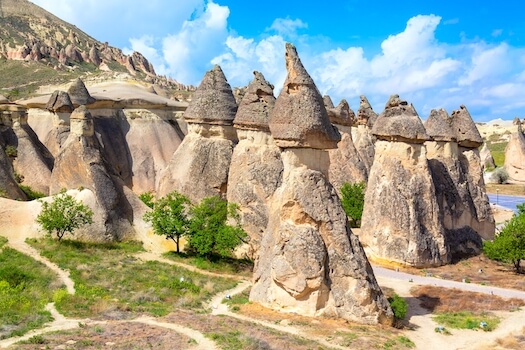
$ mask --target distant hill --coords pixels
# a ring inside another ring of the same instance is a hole
[[[73,78],[99,74],[101,80],[110,79],[118,74],[127,73],[138,80],[157,85],[168,90],[192,90],[192,87],[186,87],[171,79],[156,75],[154,67],[142,54],[136,52],[127,56],[119,49],[98,41],[75,26],[68,23],[27,0],[0,0],[0,77],[0,92],[12,100],[31,95],[42,85],[54,85],[69,81]]]

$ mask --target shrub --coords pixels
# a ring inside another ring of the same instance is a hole
[[[154,207],[154,195],[150,192],[147,192],[140,194],[139,197],[143,203],[145,203],[148,207],[153,209]]]
[[[15,146],[11,145],[7,145],[5,149],[5,152],[8,157],[17,157],[17,148]]]
[[[509,178],[509,176],[505,168],[499,167],[493,171],[493,172],[491,176],[492,181],[493,181],[499,184],[503,184],[507,182]]]
[[[29,186],[23,185],[19,185],[19,188],[25,193],[29,200],[32,200],[41,198],[45,197],[45,194],[41,192],[35,191]]]
[[[408,305],[405,299],[396,294],[395,293],[392,297],[388,298],[388,300],[393,311],[396,325],[400,324],[400,323],[405,317],[407,313],[408,309]]]
[[[365,187],[364,181],[359,183],[350,184],[348,183],[344,183],[341,188],[341,203],[349,219],[350,227],[355,228],[360,227],[362,215],[364,205]]]

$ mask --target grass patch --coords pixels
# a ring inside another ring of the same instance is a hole
[[[404,336],[397,336],[396,338],[386,341],[383,346],[384,349],[408,349],[415,348],[415,345],[408,337]]]
[[[505,159],[505,149],[508,143],[509,142],[494,142],[490,141],[486,143],[494,159],[495,164],[497,167],[501,167],[504,165]]]
[[[249,260],[245,259],[226,258],[217,256],[213,256],[209,259],[204,257],[183,253],[169,252],[164,254],[165,257],[174,261],[188,264],[196,267],[200,269],[216,273],[238,275],[247,277],[251,277],[253,269],[253,262]]]
[[[59,291],[53,297],[58,310],[68,317],[81,317],[125,319],[132,317],[139,313],[145,313],[156,316],[163,316],[179,308],[202,308],[202,302],[208,299],[215,293],[232,288],[236,285],[236,281],[224,278],[206,276],[175,266],[155,261],[142,262],[131,255],[143,250],[141,242],[127,242],[106,244],[81,242],[66,240],[61,242],[48,238],[27,241],[49,259],[58,264],[61,268],[69,270],[71,278],[75,281],[76,294],[72,295]]]
[[[46,323],[52,321],[51,314],[45,310],[45,305],[52,301],[53,292],[60,287],[55,275],[42,264],[9,247],[5,247],[6,240],[2,236],[0,243],[0,339],[22,335],[33,329],[39,328]]]
[[[459,312],[447,313],[442,313],[437,315],[433,317],[434,321],[445,326],[456,329],[481,329],[485,331],[491,331],[495,329],[500,322],[499,318],[495,316],[488,313],[480,313],[476,314],[472,312],[466,311]],[[483,323],[486,325],[483,327],[479,326]]]
[[[228,304],[231,310],[236,312],[240,310],[239,304],[240,305],[244,305],[249,303],[249,297],[250,289],[247,289],[240,293],[233,296],[229,299],[224,298],[222,302]]]

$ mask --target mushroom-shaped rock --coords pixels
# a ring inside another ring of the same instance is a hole
[[[87,110],[86,106],[82,105],[73,111],[70,117],[70,131],[75,134],[81,136],[85,136],[89,137],[94,135],[94,122],[91,113]]]
[[[288,74],[283,87],[270,117],[270,129],[273,137],[279,147],[329,149],[336,148],[340,137],[337,129],[330,124],[326,109],[324,105],[323,99],[314,82],[302,64],[295,48],[292,44],[286,43],[286,66]]]
[[[254,71],[254,78],[247,88],[244,96],[241,101],[236,115],[234,121],[234,126],[239,129],[248,129],[269,131],[269,115],[275,104],[275,98],[273,94],[273,87],[264,77],[260,72]]]
[[[237,110],[237,105],[231,88],[220,66],[215,65],[213,69],[207,72],[198,88],[193,95],[192,102],[186,110],[184,117],[188,122],[221,125],[231,125],[235,117]]]
[[[432,108],[431,112],[424,125],[427,132],[430,137],[435,141],[456,141],[456,134],[453,127],[453,119],[449,117],[448,113],[443,109],[436,110]]]
[[[78,77],[70,86],[67,92],[69,95],[74,106],[87,105],[92,103],[96,101],[90,94],[82,80]]]
[[[461,105],[459,110],[455,110],[452,112],[452,116],[458,144],[461,146],[469,148],[477,148],[483,144],[483,140],[470,114],[465,106]]]
[[[353,125],[355,121],[355,113],[350,107],[348,103],[345,99],[342,99],[337,107],[331,108],[327,108],[327,112],[331,123],[343,126],[347,126],[349,127]]]
[[[59,113],[71,113],[74,109],[72,102],[68,93],[60,90],[55,90],[51,96],[46,105],[46,109],[52,112]]]
[[[372,130],[372,134],[379,139],[397,141],[407,141],[413,143],[423,143],[430,139],[426,132],[422,122],[413,106],[405,101],[400,99],[398,95],[391,95],[384,110],[379,116]]]

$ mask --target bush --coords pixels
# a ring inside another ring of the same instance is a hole
[[[204,255],[209,256],[218,255],[222,257],[228,257],[232,255],[234,249],[243,242],[247,234],[240,226],[240,217],[238,213],[238,206],[234,204],[229,204],[218,196],[203,198],[200,204],[190,209],[189,241],[189,248],[199,255]],[[233,226],[227,223],[228,219],[233,221]]]
[[[364,181],[359,183],[350,184],[348,183],[344,183],[341,188],[341,196],[342,194],[341,203],[343,208],[349,219],[349,223],[352,228],[360,227],[362,215],[364,205],[365,187]]]
[[[146,192],[139,195],[140,200],[148,206],[148,207],[153,209],[154,207],[154,195],[150,192]]]
[[[8,157],[17,157],[17,148],[15,146],[11,145],[7,145],[5,149],[5,152]]]
[[[503,184],[507,182],[509,178],[508,172],[504,169],[506,168],[498,167],[493,172],[491,176],[491,180],[499,184]]]
[[[45,197],[45,194],[41,192],[35,191],[29,186],[23,185],[19,185],[19,188],[25,193],[29,200],[39,199]]]
[[[394,314],[395,321],[397,321],[394,323],[398,324],[404,319],[407,313],[408,309],[408,305],[405,299],[396,294],[389,298],[388,299],[391,307]]]

